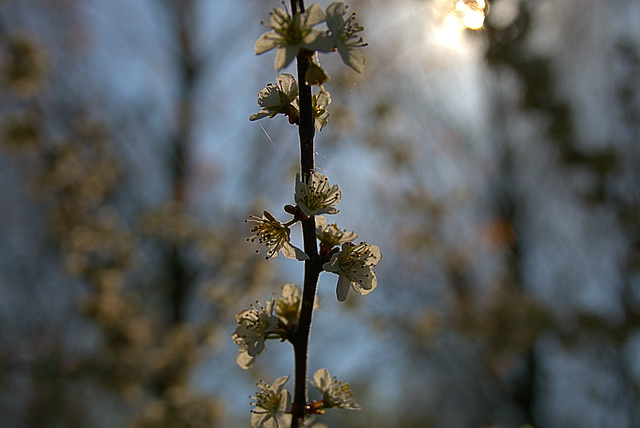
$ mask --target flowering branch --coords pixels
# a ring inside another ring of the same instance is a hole
[[[283,287],[281,299],[269,301],[242,312],[236,318],[238,325],[231,338],[240,348],[237,362],[244,369],[252,368],[256,356],[265,349],[265,340],[272,339],[291,342],[294,350],[295,375],[293,401],[284,386],[290,376],[279,377],[271,386],[261,380],[252,417],[252,428],[300,428],[308,414],[323,414],[327,408],[360,409],[348,385],[330,377],[327,368],[317,371],[311,384],[322,393],[322,400],[309,402],[307,396],[308,344],[319,276],[323,270],[338,275],[336,294],[339,301],[345,301],[351,288],[363,296],[377,287],[377,279],[372,269],[381,259],[379,247],[364,243],[352,244],[357,234],[340,229],[334,224],[328,225],[322,214],[335,214],[342,195],[337,185],[330,185],[327,177],[315,171],[314,129],[321,131],[329,118],[327,107],[332,98],[322,85],[330,78],[318,61],[316,52],[339,52],[344,64],[361,73],[365,60],[360,48],[366,46],[359,34],[364,28],[355,21],[355,12],[344,18],[348,6],[341,2],[333,2],[324,12],[315,2],[305,9],[304,0],[291,0],[291,15],[285,6],[273,9],[264,25],[270,29],[259,38],[254,46],[257,55],[276,48],[275,67],[278,71],[297,58],[297,81],[290,73],[281,74],[258,95],[259,112],[250,116],[251,121],[282,114],[288,117],[290,123],[299,127],[300,153],[300,172],[296,177],[294,200],[297,204],[284,206],[284,211],[294,217],[283,224],[266,210],[261,218],[252,215],[247,221],[257,224],[250,230],[255,234],[248,239],[267,247],[267,258],[274,258],[281,252],[285,257],[305,262],[302,292],[297,286],[288,284]],[[303,237],[303,251],[290,244],[290,225],[301,222]],[[323,22],[329,28],[323,32],[314,27]],[[320,90],[313,94],[312,85],[318,85]]]

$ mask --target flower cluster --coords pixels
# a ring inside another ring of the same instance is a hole
[[[321,254],[331,255],[330,259],[323,264],[323,270],[338,274],[337,295],[339,301],[345,300],[351,287],[361,295],[367,294],[377,287],[377,278],[373,269],[381,259],[380,247],[363,243],[355,244],[351,242],[358,236],[353,232],[341,231],[336,224],[326,226],[326,219],[319,214],[334,214],[339,211],[335,206],[341,201],[341,192],[336,184],[331,186],[326,176],[320,173],[315,172],[303,178],[297,173],[294,199],[300,212],[306,217],[317,216],[316,237],[320,240]],[[258,240],[261,244],[267,246],[267,258],[276,257],[280,251],[288,258],[305,260],[309,257],[301,250],[291,244],[289,226],[297,221],[295,217],[291,222],[284,224],[275,219],[271,214],[265,211],[262,218],[252,216],[247,220],[258,224],[250,230],[256,234],[248,239],[252,241]],[[332,249],[342,243],[340,251]]]
[[[273,9],[269,14],[268,22],[261,22],[270,30],[259,37],[254,46],[255,54],[261,54],[276,48],[275,65],[276,72],[285,67],[301,52],[306,52],[311,61],[304,77],[307,84],[320,86],[321,90],[313,94],[312,106],[316,130],[320,131],[326,126],[329,115],[327,108],[331,101],[330,94],[321,86],[329,80],[329,76],[319,62],[314,52],[328,52],[337,51],[345,64],[358,72],[362,72],[366,59],[360,48],[367,46],[360,34],[365,28],[356,21],[356,13],[351,13],[346,17],[348,6],[341,2],[332,2],[324,12],[316,3],[311,4],[304,13],[291,15],[286,7]],[[267,117],[272,118],[278,114],[288,116],[290,124],[297,124],[299,119],[298,85],[291,73],[282,73],[276,79],[275,84],[270,83],[258,93],[258,105],[262,108],[259,112],[250,116],[251,121]],[[322,22],[326,22],[327,30],[321,31],[314,27]]]
[[[259,37],[254,48],[257,55],[276,48],[275,69],[279,70],[288,65],[301,50],[327,52],[338,51],[344,63],[356,71],[361,72],[364,66],[365,58],[359,48],[368,46],[359,34],[365,28],[356,21],[356,14],[352,13],[345,19],[348,7],[342,2],[332,2],[324,12],[316,3],[311,4],[304,13],[292,16],[286,9],[274,8],[269,14],[269,21],[262,23],[270,30]],[[317,30],[314,26],[325,21],[329,30],[323,31]]]

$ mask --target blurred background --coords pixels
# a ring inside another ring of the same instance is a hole
[[[457,427],[640,428],[640,2],[620,0],[493,0],[354,0],[349,4],[365,27],[367,66],[361,75],[343,66],[336,54],[319,56],[332,78],[324,87],[333,95],[328,126],[316,135],[317,167],[343,190],[340,213],[329,220],[382,248],[378,288],[365,298],[352,293],[344,305],[335,301],[335,275],[322,274],[311,336],[310,373],[323,366],[352,388],[363,411],[330,411],[320,419],[331,427]],[[231,341],[235,315],[257,300],[267,300],[286,283],[301,284],[302,264],[282,257],[267,261],[255,254],[244,219],[265,209],[286,221],[282,206],[292,202],[298,159],[297,129],[281,117],[249,123],[259,90],[275,79],[273,52],[255,57],[252,45],[265,28],[258,24],[278,2],[260,0],[1,0],[0,9],[0,422],[3,427],[248,427],[255,383],[293,373],[292,350],[287,343],[270,342],[250,372],[236,366],[237,348]],[[300,230],[292,230],[293,242],[301,245]]]

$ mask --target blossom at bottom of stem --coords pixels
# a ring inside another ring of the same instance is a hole
[[[315,372],[312,380],[310,381],[311,385],[321,392],[323,396],[322,408],[328,408],[335,407],[350,410],[360,410],[361,408],[355,401],[355,397],[353,393],[349,388],[349,384],[338,381],[336,377],[331,378],[329,371],[323,368]]]
[[[292,415],[287,413],[291,410],[291,397],[289,392],[283,388],[289,377],[289,375],[277,378],[271,386],[262,380],[257,385],[260,390],[256,395],[252,397],[255,401],[255,407],[252,411],[251,422],[251,428],[289,428],[291,424]]]

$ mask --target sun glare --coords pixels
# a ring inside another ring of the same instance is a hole
[[[461,29],[465,28],[475,30],[483,28],[487,3],[483,0],[458,0],[455,4],[454,9],[446,16],[444,25],[453,29]]]

